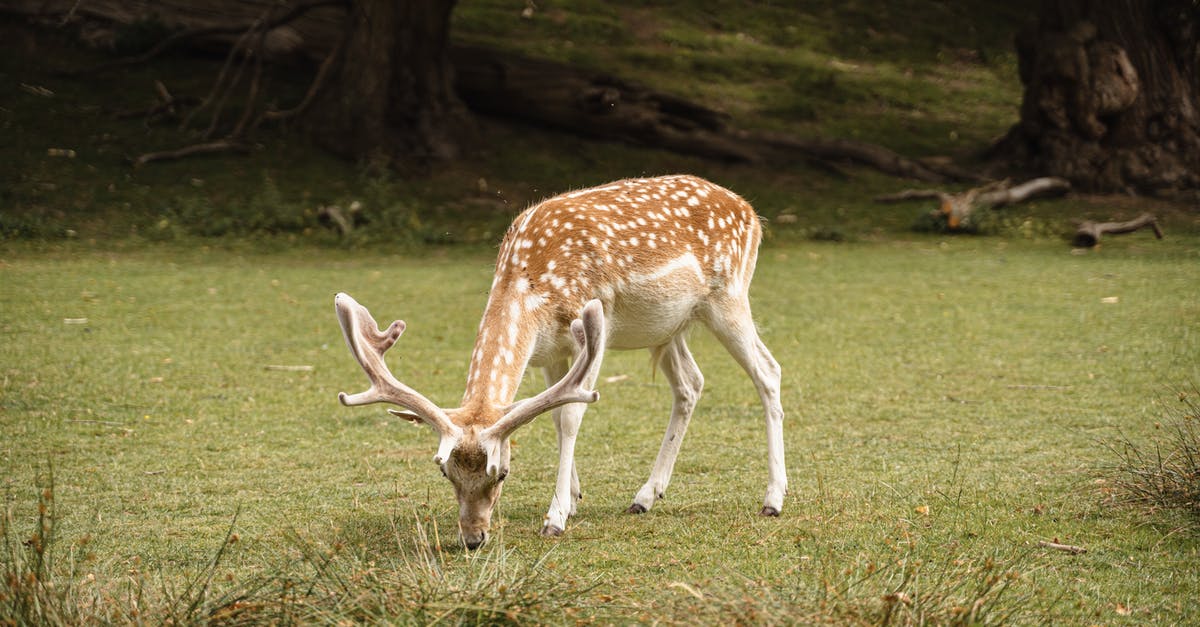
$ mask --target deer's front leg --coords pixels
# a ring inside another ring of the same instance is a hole
[[[559,462],[554,494],[541,531],[542,536],[560,536],[566,528],[567,519],[577,513],[577,502],[581,499],[580,486],[574,458],[574,451],[582,420],[587,407],[587,403],[571,403],[557,408],[552,412],[558,438],[559,452]],[[554,367],[546,368],[545,373],[548,382],[558,381],[567,370],[566,363]],[[599,358],[587,376],[587,387],[593,387],[599,367]]]
[[[570,503],[568,516],[575,516],[577,512],[578,504],[582,499],[581,489],[577,470],[577,466],[572,455],[570,467]],[[563,408],[559,408],[554,411],[553,418],[558,435],[561,451],[563,432],[561,424],[562,418],[561,413]],[[580,415],[579,422],[581,423],[582,417]],[[557,482],[556,484],[556,496],[557,494]]]
[[[561,407],[555,413],[559,447],[559,462],[555,490],[541,532],[545,536],[557,536],[562,534],[568,518],[576,513],[577,501],[579,493],[578,479],[575,470],[574,453],[575,443],[586,407],[585,403],[577,403]]]

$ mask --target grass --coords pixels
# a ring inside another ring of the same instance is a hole
[[[1194,385],[1189,389],[1178,393],[1178,404],[1169,403],[1165,420],[1155,423],[1156,432],[1148,444],[1133,441],[1127,438],[1118,440],[1111,446],[1117,471],[1116,487],[1113,491],[1114,500],[1130,502],[1151,509],[1180,510],[1192,517],[1193,523],[1200,523],[1200,428],[1196,425],[1200,417],[1200,407],[1196,400],[1197,389]]]
[[[1177,624],[1200,617],[1195,522],[1187,510],[1125,500],[1122,483],[1155,468],[1160,423],[1171,425],[1173,389],[1200,380],[1199,220],[1194,210],[1141,199],[1072,197],[997,211],[989,237],[950,238],[909,232],[922,205],[875,205],[869,198],[912,185],[857,169],[845,180],[802,164],[774,169],[724,165],[481,120],[479,149],[462,161],[412,176],[369,174],[315,152],[287,129],[272,129],[251,155],[128,168],[123,157],[188,142],[174,127],[112,117],[112,111],[144,105],[157,78],[179,94],[203,94],[214,62],[178,56],[103,76],[66,80],[52,70],[94,63],[98,55],[9,19],[0,29],[18,55],[0,55],[2,145],[0,179],[0,470],[5,492],[0,623],[260,622],[531,623],[956,623]],[[747,196],[769,226],[752,297],[763,337],[783,366],[790,496],[779,520],[756,517],[765,478],[761,416],[750,382],[705,332],[691,341],[708,383],[665,501],[644,517],[622,513],[649,470],[669,412],[669,393],[640,352],[607,356],[602,401],[589,410],[577,454],[585,498],[564,539],[547,541],[537,534],[555,472],[554,428],[542,418],[519,432],[492,543],[472,554],[457,547],[452,491],[430,462],[435,442],[380,410],[338,406],[335,395],[366,384],[344,347],[329,304],[335,291],[349,291],[382,319],[402,316],[410,326],[390,362],[404,381],[448,406],[460,398],[469,348],[487,294],[496,242],[511,217],[533,199],[614,178],[681,171],[704,175]],[[726,109],[744,126],[867,139],[916,155],[970,153],[1014,122],[1019,95],[1009,41],[1027,7],[1022,3],[810,3],[805,4],[539,2],[529,19],[513,3],[479,0],[456,9],[455,37],[616,71]],[[1073,255],[1061,237],[1077,218],[1118,219],[1158,212],[1169,237],[1159,243],[1143,232],[1107,240],[1099,250]],[[371,226],[341,239],[317,218],[319,206],[359,202]],[[1089,550],[1073,556],[1037,545],[1054,538]],[[1114,450],[1135,453],[1126,470],[1115,469]],[[51,157],[50,147],[76,150],[75,158]]]
[[[612,621],[609,602],[634,620],[694,616],[751,621],[803,612],[836,620],[879,621],[891,610],[908,622],[953,620],[979,599],[993,617],[1080,622],[1180,622],[1196,616],[1195,535],[1175,532],[1182,520],[1106,505],[1105,439],[1150,434],[1162,410],[1154,400],[1167,382],[1199,379],[1194,274],[1198,241],[1185,236],[1158,243],[1116,239],[1099,253],[1075,257],[1054,240],[924,239],[883,243],[772,245],[763,250],[753,296],[763,335],[785,368],[786,435],[792,492],[782,519],[755,517],[764,479],[760,412],[748,381],[705,333],[692,342],[709,382],[666,500],[644,517],[621,514],[651,464],[670,401],[662,381],[650,378],[643,353],[617,353],[606,359],[605,374],[630,378],[601,386],[605,401],[590,409],[577,455],[586,498],[563,541],[547,541],[536,535],[554,474],[554,429],[541,419],[515,436],[514,467],[497,522],[509,568],[577,582],[580,616]],[[115,586],[130,568],[179,584],[203,573],[238,510],[238,544],[224,556],[218,575],[242,582],[276,570],[298,536],[319,546],[351,546],[360,556],[350,570],[387,558],[409,533],[392,527],[416,514],[453,530],[456,512],[451,491],[428,461],[434,444],[425,430],[408,428],[378,410],[340,408],[334,395],[363,385],[327,307],[334,290],[347,290],[382,316],[404,317],[410,326],[391,363],[404,380],[442,403],[454,403],[490,273],[488,252],[434,250],[422,257],[302,249],[265,255],[237,248],[143,245],[127,250],[16,244],[5,247],[1,296],[3,319],[2,455],[13,522],[22,535],[36,525],[38,478],[53,463],[56,534],[62,547],[85,543],[89,559],[78,573]],[[442,531],[443,569],[462,578],[479,566]],[[1055,539],[1090,548],[1072,557],[1036,547],[1037,541]],[[312,366],[310,373],[264,370],[270,364]]]

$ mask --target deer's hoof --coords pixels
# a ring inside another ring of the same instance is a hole
[[[555,525],[546,524],[542,527],[540,534],[544,537],[559,537],[564,533],[563,529]]]
[[[634,503],[627,508],[626,513],[631,514],[641,514],[646,513],[647,509],[638,503]]]
[[[774,507],[768,506],[764,506],[760,512],[760,516],[767,517],[777,517],[780,515],[780,511]]]

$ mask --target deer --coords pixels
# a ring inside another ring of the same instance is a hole
[[[381,330],[369,311],[344,292],[335,295],[335,311],[347,345],[371,383],[368,391],[338,397],[346,407],[386,401],[401,408],[388,411],[415,424],[428,426],[440,440],[433,460],[452,485],[459,505],[459,539],[470,550],[486,542],[493,513],[510,469],[512,433],[549,410],[557,433],[559,456],[554,492],[540,531],[543,536],[561,536],[582,498],[574,454],[585,408],[600,398],[595,386],[605,351],[646,348],[671,389],[673,400],[668,425],[648,479],[636,493],[627,513],[643,514],[665,495],[687,429],[705,381],[687,345],[688,330],[698,323],[708,328],[753,381],[765,413],[768,481],[760,515],[779,517],[787,491],[780,366],[760,338],[751,314],[749,291],[762,235],[761,220],[749,203],[735,193],[694,175],[628,179],[558,195],[530,206],[514,219],[499,247],[494,277],[471,355],[465,391],[459,408],[442,408],[395,378],[383,358],[407,327],[400,319]],[[531,397],[515,401],[519,384],[530,366],[542,368],[547,388]]]

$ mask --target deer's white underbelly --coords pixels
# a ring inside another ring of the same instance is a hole
[[[706,278],[699,262],[691,253],[687,253],[647,273],[631,275],[618,285],[604,286],[594,290],[593,297],[600,299],[604,305],[608,348],[619,350],[646,348],[662,345],[689,326],[708,294],[723,287]],[[564,328],[559,334],[538,337],[529,363],[534,366],[546,366],[571,356],[575,347]]]

